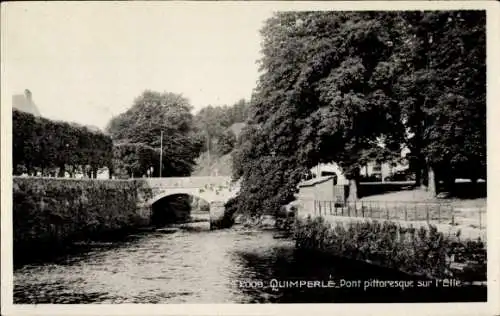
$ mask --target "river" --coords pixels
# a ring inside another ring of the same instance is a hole
[[[63,255],[45,262],[26,264],[14,270],[14,303],[233,303],[254,303],[371,302],[460,301],[480,301],[486,299],[486,289],[422,289],[417,292],[406,289],[366,289],[356,286],[356,281],[363,282],[373,280],[411,280],[408,276],[396,272],[333,258],[323,254],[297,252],[293,240],[280,236],[274,231],[234,229],[210,231],[207,223],[193,223],[165,231],[147,232],[129,236],[126,240],[97,244],[81,252]],[[301,281],[317,280],[323,282],[321,287],[300,287],[283,283],[290,280]],[[270,288],[270,282],[280,282],[281,288]],[[338,285],[343,279],[344,284],[340,289]],[[336,281],[337,287],[330,286]],[[328,286],[323,285],[329,280]]]

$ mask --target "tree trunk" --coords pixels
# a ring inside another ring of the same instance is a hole
[[[65,177],[65,166],[64,164],[59,167],[58,177]]]
[[[445,191],[453,195],[455,191],[455,174],[454,170],[451,166],[450,168],[450,163],[448,162],[443,169],[443,176],[441,177],[445,182]]]
[[[417,187],[419,187],[423,190],[427,191],[428,189],[428,175],[429,169],[425,163],[424,161],[419,169],[420,182]]]
[[[450,195],[454,195],[455,191],[455,177],[451,175],[448,175],[446,179],[446,188]]]
[[[356,201],[358,198],[358,188],[357,181],[354,179],[349,179],[349,195],[347,200],[350,201]]]
[[[437,183],[435,175],[433,166],[429,166],[428,169],[428,182],[427,191],[431,193],[434,196],[438,195],[437,194]]]
[[[418,98],[420,99],[416,105],[415,112],[414,114],[417,122],[415,127],[414,144],[414,154],[417,160],[416,163],[416,186],[424,187],[423,181],[425,177],[423,176],[426,168],[426,160],[423,156],[422,151],[423,144],[424,120],[424,116],[423,109],[425,106],[427,101],[427,97],[424,97],[424,99]]]
[[[358,200],[359,196],[358,190],[359,188],[360,176],[359,169],[353,173],[353,175],[348,179],[349,181],[349,192],[348,201],[354,201]]]
[[[416,187],[423,186],[424,186],[422,179],[423,170],[421,162],[420,162],[418,158],[415,169],[415,183]]]

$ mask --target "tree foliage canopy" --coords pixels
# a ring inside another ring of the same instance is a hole
[[[245,122],[248,116],[249,103],[246,100],[242,99],[231,106],[214,106],[210,105],[201,109],[195,116],[195,127],[200,138],[204,140],[203,143],[204,145],[203,150],[207,152],[210,148],[210,152],[218,156],[227,154],[232,151],[236,142],[236,135],[229,129],[233,124]]]
[[[193,118],[188,100],[180,95],[169,93],[162,93],[150,91],[146,91],[135,99],[133,106],[127,111],[112,119],[107,128],[110,134],[119,147],[115,152],[122,161],[124,170],[129,170],[129,175],[144,172],[149,169],[152,165],[156,166],[154,159],[153,148],[159,151],[161,143],[161,132],[163,132],[163,145],[162,176],[186,176],[190,174],[201,149],[201,139],[195,134]],[[159,175],[159,168],[154,168],[155,175]],[[152,159],[144,160],[146,156]],[[134,157],[129,156],[134,153]],[[126,164],[127,160],[130,164]]]
[[[242,179],[242,190],[238,198],[241,210],[249,212],[265,211],[290,201],[303,172],[320,162],[337,162],[349,179],[357,180],[361,166],[373,160],[383,161],[400,158],[402,147],[408,147],[429,164],[448,166],[468,164],[485,166],[485,123],[484,12],[444,12],[293,12],[277,13],[265,23],[261,33],[263,37],[261,68],[262,74],[251,101],[250,116],[234,156],[234,177]]]
[[[412,135],[407,142],[415,158],[421,160],[420,165],[435,168],[437,172],[453,181],[455,177],[477,178],[486,176],[486,104],[485,13],[477,11],[451,11],[449,12],[419,12],[406,15],[404,27],[410,33],[401,49],[400,55],[405,57],[406,64],[402,64],[396,83],[399,94],[402,113],[406,120],[406,126]]]

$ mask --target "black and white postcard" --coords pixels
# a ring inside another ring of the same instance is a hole
[[[495,2],[417,2],[214,2],[77,2],[2,2],[1,144],[2,160],[2,314],[224,315],[247,314],[387,314],[494,315],[499,313],[498,192],[499,73],[499,5]]]

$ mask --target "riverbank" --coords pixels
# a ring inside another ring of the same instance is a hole
[[[308,217],[297,221],[294,232],[297,249],[317,250],[347,259],[360,261],[391,269],[396,269],[407,274],[423,277],[431,280],[448,279],[457,280],[461,282],[480,283],[486,281],[486,245],[480,240],[467,240],[463,241],[446,237],[433,226],[416,228],[403,227],[395,223],[371,221],[344,223],[333,226],[320,217],[312,219]]]

